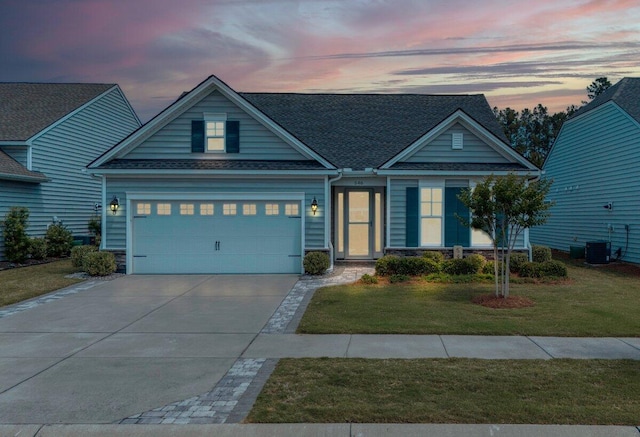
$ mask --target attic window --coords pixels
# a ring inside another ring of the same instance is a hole
[[[463,148],[463,133],[459,132],[456,132],[452,133],[452,149],[455,150],[462,150]]]
[[[226,114],[205,114],[205,133],[206,139],[205,144],[206,148],[206,152],[225,152],[225,136]]]

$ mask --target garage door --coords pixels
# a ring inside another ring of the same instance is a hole
[[[302,245],[301,240],[302,231],[301,202],[287,201],[218,200],[212,201],[158,201],[134,200],[132,204],[132,272],[139,274],[258,273],[300,273]]]

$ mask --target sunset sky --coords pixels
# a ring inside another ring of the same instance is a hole
[[[344,0],[340,1],[302,0],[4,0],[0,1],[0,81],[47,82],[102,82],[119,84],[144,122],[212,73],[238,91],[373,93],[485,94],[492,106],[520,109],[542,103],[554,112],[587,99],[585,89],[596,77],[605,76],[613,83],[626,76],[640,77],[640,0]]]

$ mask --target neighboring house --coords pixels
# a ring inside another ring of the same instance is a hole
[[[61,221],[76,235],[88,235],[87,222],[96,213],[94,206],[101,201],[101,181],[87,172],[86,168],[88,164],[139,127],[140,122],[118,85],[107,84],[0,83],[0,220],[4,219],[11,206],[29,207],[30,215],[28,233],[32,236],[43,236],[54,218]],[[3,259],[4,248],[2,234],[0,229],[0,260]]]
[[[571,246],[584,246],[588,242],[602,240],[611,242],[611,258],[640,264],[640,78],[624,78],[576,112],[563,126],[543,166],[545,177],[554,180],[548,199],[556,203],[550,210],[551,216],[545,225],[531,230],[531,241],[569,252]]]
[[[313,250],[326,251],[335,260],[373,260],[387,253],[415,253],[428,249],[451,251],[455,244],[475,251],[491,248],[488,236],[461,226],[454,214],[466,214],[456,196],[463,187],[473,186],[486,175],[514,173],[537,178],[539,170],[510,147],[484,96],[238,93],[212,75],[89,166],[90,171],[104,178],[102,204],[117,201],[119,210],[103,214],[103,249],[125,252],[127,273],[301,273],[303,254]],[[527,233],[518,244],[520,249],[528,248]]]

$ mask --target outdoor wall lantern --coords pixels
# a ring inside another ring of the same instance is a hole
[[[113,215],[116,215],[117,211],[119,208],[119,199],[114,195],[112,200],[109,205],[110,205],[110,209]]]
[[[314,216],[316,213],[318,208],[318,204],[317,200],[314,195],[314,197],[311,203],[311,209]]]

